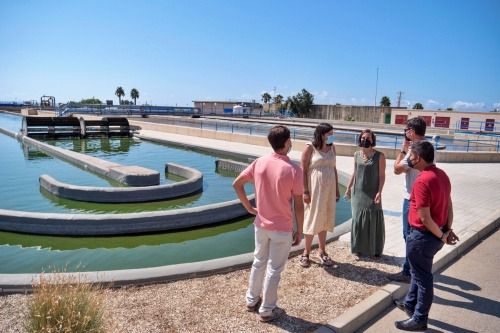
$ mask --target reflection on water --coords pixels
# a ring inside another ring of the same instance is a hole
[[[211,237],[224,233],[235,231],[248,226],[254,219],[246,217],[242,219],[237,219],[228,221],[222,224],[217,224],[204,228],[194,228],[157,234],[141,235],[134,235],[106,237],[68,237],[20,234],[9,232],[0,232],[0,244],[18,245],[24,248],[35,247],[45,249],[58,250],[92,249],[133,248],[143,246],[152,246],[173,243],[178,243]]]
[[[87,237],[81,238],[23,235],[0,232],[0,244],[6,244],[0,246],[0,273],[30,273],[59,270],[74,271],[92,271],[126,269],[152,267],[207,260],[251,252],[253,248],[253,218],[247,218],[227,224],[193,230],[151,235],[93,238]]]
[[[66,149],[85,154],[89,154],[93,155],[99,153],[123,154],[130,151],[131,147],[140,145],[140,142],[128,137],[101,137],[97,138],[85,138],[87,139],[72,138],[53,140],[45,140],[46,143],[53,145],[57,147]]]
[[[201,198],[202,193],[198,193],[194,195],[162,201],[158,201],[135,203],[99,203],[78,201],[62,198],[54,195],[48,192],[44,189],[40,187],[40,193],[46,198],[52,202],[55,206],[67,209],[70,209],[75,212],[86,213],[132,213],[150,211],[159,211],[183,208],[191,207],[195,202]]]

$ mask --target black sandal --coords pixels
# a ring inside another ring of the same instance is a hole
[[[306,268],[310,266],[310,263],[309,254],[302,254],[299,262],[302,267]]]
[[[333,261],[331,259],[328,255],[329,254],[324,253],[320,253],[319,255],[320,263],[324,266],[328,267],[333,265]]]

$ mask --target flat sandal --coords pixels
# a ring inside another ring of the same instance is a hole
[[[301,266],[305,268],[310,267],[310,263],[309,254],[302,254],[300,259],[299,262]]]
[[[327,266],[328,267],[333,265],[333,261],[331,259],[328,255],[329,254],[324,253],[320,253],[319,257],[320,261],[323,266]]]

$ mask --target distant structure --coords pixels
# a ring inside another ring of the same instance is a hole
[[[341,105],[341,104],[330,105],[314,104],[308,118],[331,120],[345,121],[385,123],[390,125],[392,111],[398,109],[407,109],[405,108],[374,106]]]
[[[425,121],[428,127],[435,128],[452,129],[458,131],[480,132],[489,133],[500,133],[500,114],[495,112],[470,112],[450,111],[403,109],[393,109],[390,123],[397,125],[404,125],[408,119],[415,117],[422,117]]]
[[[241,106],[246,108],[250,108],[250,114],[260,114],[262,111],[262,106],[254,101],[250,102],[246,101],[230,101],[232,100],[226,101],[221,100],[215,101],[195,100],[197,101],[193,101],[194,107],[200,109],[202,115],[233,115],[233,108],[236,106]]]

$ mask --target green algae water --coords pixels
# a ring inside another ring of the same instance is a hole
[[[172,162],[195,168],[201,171],[204,177],[203,192],[192,196],[167,201],[127,204],[101,204],[81,202],[58,198],[39,189],[38,177],[42,174],[49,174],[61,181],[79,185],[96,186],[119,186],[98,176],[80,169],[70,164],[23,145],[13,138],[0,134],[0,179],[4,187],[0,193],[0,208],[36,212],[81,213],[122,213],[164,210],[197,206],[235,199],[235,194],[231,185],[236,174],[226,172],[216,173],[214,160],[219,157],[185,149],[136,140],[132,138],[101,138],[82,140],[68,140],[46,141],[51,144],[125,165],[139,165],[163,172],[165,163]],[[254,246],[252,216],[220,224],[200,228],[155,234],[108,237],[67,237],[34,235],[0,232],[0,273],[33,273],[58,270],[75,271],[96,271],[153,267],[206,260],[251,252]],[[21,125],[21,118],[0,113],[0,126],[17,133]],[[341,200],[337,205],[337,225],[351,218],[350,204]],[[165,174],[161,183],[174,182],[180,180]]]

